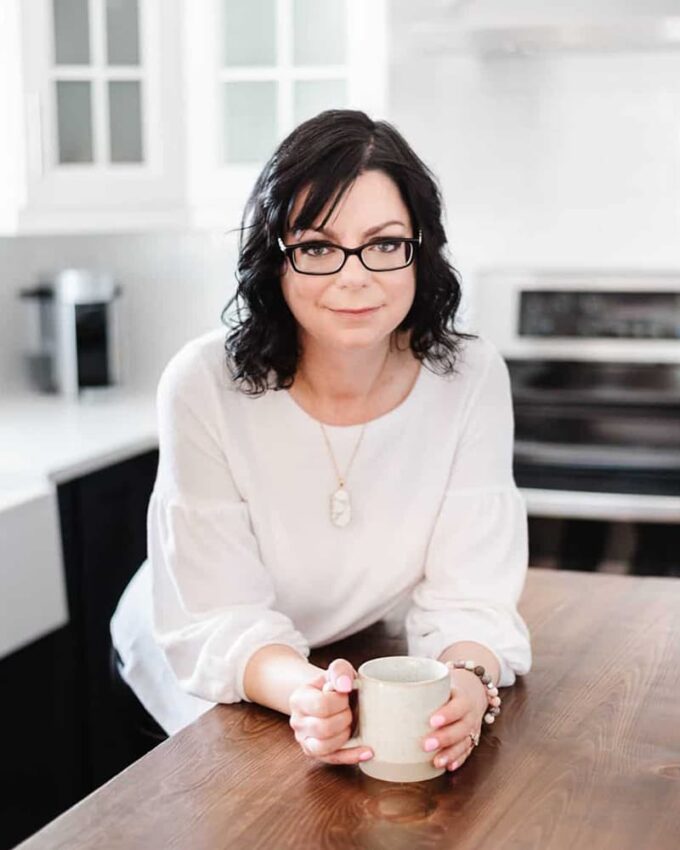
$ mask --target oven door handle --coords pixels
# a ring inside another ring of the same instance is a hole
[[[521,440],[515,440],[514,451],[514,460],[523,464],[588,467],[595,468],[646,469],[658,469],[667,471],[680,468],[680,450],[653,450],[635,447],[616,447],[586,444],[568,444]]]

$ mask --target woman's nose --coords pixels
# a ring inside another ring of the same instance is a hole
[[[363,264],[358,255],[354,254],[347,257],[345,263],[338,273],[338,282],[344,285],[364,285],[371,280],[371,273]]]

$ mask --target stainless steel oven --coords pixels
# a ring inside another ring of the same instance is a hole
[[[557,566],[593,569],[602,563],[613,536],[619,541],[624,531],[629,543],[628,572],[667,574],[680,572],[680,273],[578,272],[487,270],[478,277],[476,291],[477,327],[497,345],[507,362],[511,378],[515,419],[514,477],[527,498],[534,560],[546,559],[546,545]]]

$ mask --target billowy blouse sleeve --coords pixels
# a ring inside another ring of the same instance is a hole
[[[409,653],[437,658],[449,645],[461,641],[474,641],[484,645],[496,655],[500,665],[500,686],[509,686],[515,682],[516,674],[528,673],[532,661],[529,631],[517,608],[528,570],[528,523],[524,498],[515,484],[512,471],[514,427],[510,382],[507,366],[499,351],[488,342],[488,356],[484,370],[472,391],[452,465],[448,487],[437,518],[427,552],[424,577],[416,587],[406,619]]]
[[[226,387],[220,388],[197,357],[181,352],[168,364],[159,384],[157,398],[160,455],[158,474],[149,504],[147,525],[152,584],[154,635],[184,691],[211,701],[229,703],[247,699],[243,687],[244,670],[252,653],[267,644],[287,644],[307,658],[310,647],[290,619],[274,609],[275,596],[272,581],[259,555],[258,545],[250,522],[248,506],[237,490],[224,450],[215,410],[224,402],[224,393],[233,392]]]

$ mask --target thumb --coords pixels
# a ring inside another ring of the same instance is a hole
[[[324,690],[334,690],[343,693],[348,693],[352,691],[353,680],[356,678],[356,672],[353,666],[346,659],[336,659],[330,664],[326,673],[327,683],[324,687]]]

